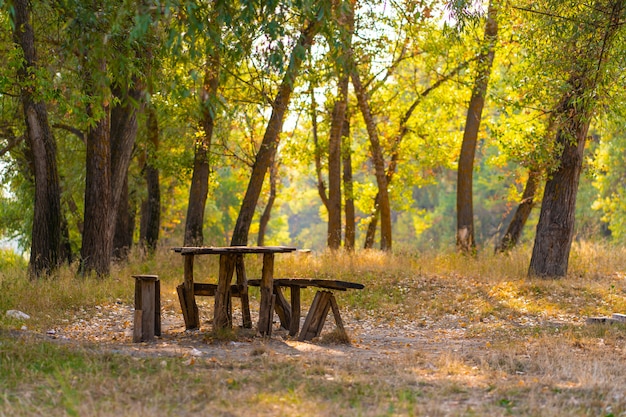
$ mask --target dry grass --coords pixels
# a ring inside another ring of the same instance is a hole
[[[180,256],[165,250],[149,261],[136,254],[129,264],[117,267],[110,279],[77,279],[70,268],[45,281],[29,282],[22,269],[2,269],[0,281],[0,416],[50,415],[55,416],[172,415],[279,416],[400,416],[409,415],[454,416],[458,415],[609,416],[626,415],[626,351],[624,347],[626,326],[585,325],[586,317],[626,311],[626,249],[578,242],[570,260],[570,276],[560,280],[527,279],[528,249],[519,249],[506,256],[478,255],[475,259],[453,253],[388,255],[375,251],[361,252],[356,256],[328,253],[277,256],[276,275],[283,277],[321,277],[365,283],[366,290],[338,294],[352,345],[342,344],[332,328],[313,344],[275,338],[268,340],[237,332],[220,341],[201,333],[166,339],[155,345],[135,346],[124,342],[100,344],[70,340],[60,343],[45,336],[45,330],[78,316],[86,320],[102,305],[117,303],[126,306],[132,302],[133,273],[158,273],[162,281],[164,309],[174,315],[180,311],[173,291],[183,275]],[[24,323],[3,316],[6,309],[20,309],[31,314],[27,332],[19,330]],[[216,279],[217,264],[209,257],[196,264],[197,273]],[[260,274],[260,260],[251,258],[247,268],[250,277]],[[191,346],[204,352],[198,357],[187,354]],[[312,301],[312,293],[304,292],[304,306]],[[175,352],[163,355],[164,344]]]

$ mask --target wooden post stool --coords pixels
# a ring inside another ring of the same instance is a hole
[[[160,292],[160,282],[157,275],[132,275],[135,280],[135,304],[133,336],[133,342],[153,341],[154,336],[161,336]]]

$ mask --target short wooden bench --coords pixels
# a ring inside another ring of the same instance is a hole
[[[280,319],[282,327],[289,330],[289,335],[294,336],[298,334],[301,314],[300,292],[302,288],[312,287],[319,288],[308,312],[298,338],[299,341],[310,340],[320,335],[330,308],[333,314],[337,327],[341,332],[345,333],[337,302],[332,290],[345,291],[349,289],[364,289],[364,284],[335,280],[299,278],[278,278],[273,280],[275,301],[274,307]],[[260,279],[252,279],[247,281],[249,286],[260,286]],[[287,286],[290,290],[290,304],[286,299],[282,291]]]

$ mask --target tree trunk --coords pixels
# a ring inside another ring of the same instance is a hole
[[[564,146],[560,159],[561,163],[557,171],[552,174],[546,184],[542,204],[529,271],[529,275],[534,276],[556,277],[565,276],[567,272],[569,254],[573,237],[576,199],[583,158],[586,136],[589,125],[589,119],[583,122],[581,114],[577,115],[578,122],[573,123],[569,126],[576,135],[576,143],[571,143],[569,134],[560,128],[557,134],[557,142]],[[570,103],[570,109],[575,109],[574,103]]]
[[[344,202],[345,226],[344,247],[346,251],[352,252],[355,248],[356,228],[356,222],[353,183],[352,164],[351,154],[350,121],[348,113],[346,111],[343,127],[342,150],[343,160],[342,164],[343,168]]]
[[[321,200],[327,210],[328,210],[329,204],[326,188],[323,178],[322,171],[322,165],[321,161],[322,157],[322,150],[319,142],[317,116],[317,107],[313,85],[311,82],[310,89],[310,102],[312,127],[312,131],[314,146],[314,160],[317,179],[317,189]]]
[[[114,235],[113,240],[113,259],[117,261],[122,261],[127,260],[133,241],[135,218],[135,211],[130,201],[128,186],[128,178],[123,185],[122,194],[118,208]]]
[[[404,138],[409,132],[407,124],[417,107],[425,97],[456,75],[462,70],[468,66],[470,61],[465,61],[423,91],[418,96],[409,107],[402,117],[400,121],[398,132],[393,141],[392,145],[390,161],[388,165],[386,174],[387,178],[387,184],[390,184],[396,172],[400,153],[400,146]],[[380,200],[380,196],[377,192],[374,205],[376,209],[372,215],[367,229],[364,247],[366,249],[372,248],[374,244],[378,221],[380,216],[379,204]]]
[[[277,181],[278,167],[274,158],[270,167],[270,192],[267,203],[263,212],[260,219],[259,232],[257,238],[257,246],[263,246],[265,242],[265,237],[267,229],[271,216],[271,211],[276,198],[277,192],[276,190],[277,186]]]
[[[141,221],[140,240],[150,253],[154,252],[158,242],[160,227],[160,205],[161,207],[159,170],[155,165],[156,155],[159,145],[159,132],[157,115],[154,108],[150,107],[148,111],[147,128],[149,147],[147,152],[146,163],[144,169],[144,175],[146,180],[147,192],[147,198],[142,205]]]
[[[204,239],[203,234],[204,216],[208,194],[210,171],[210,153],[215,120],[217,93],[219,82],[219,73],[220,57],[216,49],[209,55],[209,67],[205,70],[203,87],[201,94],[201,102],[202,116],[201,125],[205,135],[196,141],[195,148],[193,172],[185,227],[184,246],[202,246]]]
[[[86,176],[84,214],[84,226],[82,243],[80,272],[84,275],[94,271],[98,276],[105,276],[109,274],[112,254],[112,241],[109,237],[110,224],[113,220],[111,188],[111,150],[109,134],[109,108],[103,104],[101,111],[103,115],[88,131],[86,153]],[[94,112],[91,103],[87,108],[88,117],[94,117]]]
[[[304,56],[304,51],[308,51],[312,43],[314,37],[319,31],[322,25],[322,20],[314,20],[302,32],[297,43],[292,51],[288,67],[286,71],[273,104],[272,113],[261,144],[256,156],[248,186],[241,206],[230,245],[237,246],[245,246],[248,242],[248,234],[266,173],[275,155],[285,115]]]
[[[349,78],[342,75],[339,80],[337,96],[333,108],[329,140],[328,173],[329,184],[328,195],[328,217],[327,246],[332,250],[340,249],[342,236],[341,225],[341,145],[343,128],[347,105],[348,94]]]
[[[583,159],[584,149],[589,125],[597,99],[597,90],[605,73],[605,63],[626,8],[623,0],[615,0],[608,3],[605,9],[601,3],[597,8],[601,19],[595,27],[605,27],[604,32],[596,29],[586,49],[577,56],[579,66],[571,75],[569,84],[570,88],[565,93],[556,112],[558,130],[556,140],[563,148],[557,169],[550,175],[545,187],[537,230],[528,274],[532,276],[549,277],[561,277],[567,274],[569,255],[574,232],[576,198]]]
[[[477,74],[468,109],[457,173],[457,225],[456,244],[458,249],[466,253],[472,252],[475,247],[473,209],[473,170],[477,141],[488,84],[493,62],[498,29],[497,22],[498,0],[490,0],[484,38],[483,50],[479,56]]]
[[[138,130],[137,119],[137,112],[143,110],[142,88],[138,80],[133,80],[133,87],[126,91],[118,87],[113,89],[112,93],[120,102],[111,109],[110,141],[111,151],[111,208],[113,215],[108,233],[113,242],[114,259],[125,259],[132,245],[132,238],[134,227],[134,212],[129,201],[128,184],[128,170]],[[117,227],[123,228],[118,232]]]
[[[33,278],[53,271],[61,262],[62,220],[59,179],[56,158],[56,143],[49,122],[45,102],[35,100],[32,88],[27,87],[27,79],[36,71],[37,61],[33,28],[30,23],[30,11],[28,1],[20,0],[15,0],[13,4],[14,8],[14,41],[21,49],[24,55],[24,65],[18,69],[18,77],[22,85],[20,94],[27,131],[27,138],[32,157],[31,163],[34,170],[35,188],[34,211],[30,262],[29,271]]]
[[[378,207],[381,214],[381,249],[389,252],[392,248],[392,239],[391,216],[390,202],[387,187],[387,179],[385,169],[385,165],[376,125],[372,116],[367,95],[361,82],[360,77],[355,66],[352,70],[351,77],[360,110],[364,119],[370,141],[372,156],[380,199]]]
[[[508,251],[517,245],[523,229],[528,218],[535,204],[535,196],[539,187],[541,176],[540,170],[536,169],[531,169],[522,195],[522,200],[518,206],[514,215],[505,233],[500,242],[495,249],[495,253],[502,253]]]

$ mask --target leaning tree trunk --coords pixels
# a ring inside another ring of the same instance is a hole
[[[518,206],[512,219],[508,226],[504,235],[495,249],[495,253],[502,253],[510,250],[517,245],[523,229],[532,210],[535,205],[535,197],[540,184],[541,172],[537,169],[531,169],[522,195],[522,200]]]
[[[386,173],[388,186],[393,179],[396,172],[400,154],[400,146],[403,140],[409,132],[408,122],[420,103],[433,91],[437,89],[460,72],[467,67],[472,60],[461,63],[455,68],[444,76],[440,78],[430,86],[421,92],[404,114],[400,120],[398,132],[393,141],[391,151],[391,156]],[[373,247],[380,213],[379,206],[380,196],[377,192],[374,205],[376,209],[372,215],[367,229],[364,246],[365,250]]]
[[[315,36],[319,31],[322,25],[322,20],[315,20],[304,29],[292,51],[288,67],[286,71],[272,106],[272,112],[261,144],[256,156],[248,186],[238,216],[231,241],[232,246],[247,246],[249,230],[255,210],[262,188],[265,176],[277,149],[280,134],[282,130],[285,115],[294,87],[295,81],[298,76],[304,56],[303,51],[308,51]]]
[[[30,22],[30,7],[28,1],[22,0],[14,0],[13,5],[14,31],[13,35],[15,43],[19,46],[23,53],[24,63],[18,70],[18,77],[22,86],[20,94],[27,130],[27,138],[32,157],[31,163],[34,171],[35,187],[34,214],[32,232],[31,252],[29,269],[32,277],[50,272],[58,266],[62,259],[61,247],[62,237],[62,218],[60,198],[60,189],[56,158],[56,143],[49,124],[46,106],[43,101],[36,101],[32,88],[27,86],[27,79],[36,72],[37,62],[35,47],[34,32]]]
[[[351,74],[352,81],[359,108],[364,119],[370,142],[370,147],[375,170],[375,175],[378,187],[378,191],[380,198],[378,206],[381,214],[381,249],[389,252],[392,248],[392,237],[391,216],[390,201],[387,186],[387,179],[385,169],[384,159],[376,125],[373,118],[369,104],[369,100],[361,81],[360,76],[356,68],[353,68]]]
[[[569,90],[565,92],[556,112],[558,130],[556,140],[562,147],[558,168],[550,175],[545,187],[537,230],[528,274],[532,276],[549,277],[561,277],[567,274],[569,255],[574,232],[576,198],[583,159],[584,149],[590,122],[597,99],[597,91],[606,73],[606,62],[616,34],[621,25],[626,6],[623,0],[611,0],[603,9],[604,4],[598,4],[596,10],[601,16],[586,50],[580,51],[579,66],[574,71],[569,80]],[[604,31],[597,30],[604,25]]]
[[[473,209],[473,168],[478,136],[489,79],[495,54],[495,46],[498,28],[497,24],[498,0],[491,0],[489,6],[485,29],[483,50],[479,56],[477,74],[468,109],[457,173],[457,223],[456,244],[458,249],[467,254],[475,249]]]
[[[270,191],[267,203],[261,216],[259,226],[259,230],[257,238],[257,245],[262,247],[265,243],[265,237],[267,229],[271,216],[271,211],[273,207],[276,197],[277,193],[277,183],[278,167],[274,158],[269,170],[270,172]]]

